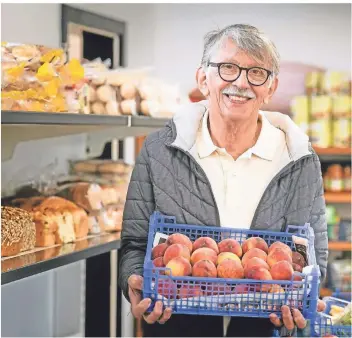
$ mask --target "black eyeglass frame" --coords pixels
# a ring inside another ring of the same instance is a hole
[[[273,72],[267,69],[260,67],[251,67],[249,68],[241,67],[233,63],[227,62],[213,63],[215,62],[208,62],[208,66],[217,67],[218,69],[218,73],[221,79],[226,82],[233,82],[237,80],[241,75],[243,70],[247,71],[246,72],[246,76],[247,80],[251,85],[256,86],[261,86],[265,84],[270,76],[274,73]],[[220,71],[220,67],[225,64],[229,64],[235,66],[240,70],[239,74],[235,79],[231,80],[225,80],[221,75]],[[248,78],[248,72],[252,69],[261,69],[267,72],[267,76],[265,80],[262,84],[253,84]]]

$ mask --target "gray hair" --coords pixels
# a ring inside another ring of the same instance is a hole
[[[226,38],[233,40],[239,48],[247,53],[255,60],[262,63],[269,62],[271,69],[276,76],[279,72],[280,56],[273,42],[262,32],[253,26],[242,24],[237,24],[228,26],[221,30],[210,31],[205,37],[203,54],[201,63],[203,68],[206,68],[213,52],[216,47],[218,48],[221,43]]]

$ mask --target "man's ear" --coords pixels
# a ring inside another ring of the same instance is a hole
[[[269,89],[268,95],[265,97],[264,102],[265,104],[269,103],[270,100],[272,96],[273,96],[277,89],[279,81],[277,77],[275,77],[272,83],[270,88]]]
[[[207,83],[206,74],[202,66],[197,69],[196,75],[196,79],[198,87],[198,88],[205,97],[206,97],[209,95],[209,91]]]

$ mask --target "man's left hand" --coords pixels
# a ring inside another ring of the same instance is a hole
[[[291,314],[290,308],[288,306],[284,305],[281,309],[282,313],[282,319],[280,319],[277,315],[273,313],[269,316],[270,320],[276,327],[280,327],[284,325],[286,329],[290,331],[294,329],[295,326],[300,329],[304,329],[306,326],[306,320],[298,309],[293,309]],[[322,300],[318,300],[317,309],[318,313],[324,311],[326,304]]]

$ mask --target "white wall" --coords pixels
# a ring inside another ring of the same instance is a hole
[[[154,52],[157,74],[167,80],[181,83],[188,89],[193,87],[195,83],[194,76],[196,68],[199,64],[202,52],[204,35],[210,30],[223,27],[230,24],[241,23],[251,24],[266,32],[276,44],[284,61],[296,61],[336,69],[349,70],[351,66],[351,5],[346,4],[210,4],[154,4],[156,25],[155,34],[155,48]]]

